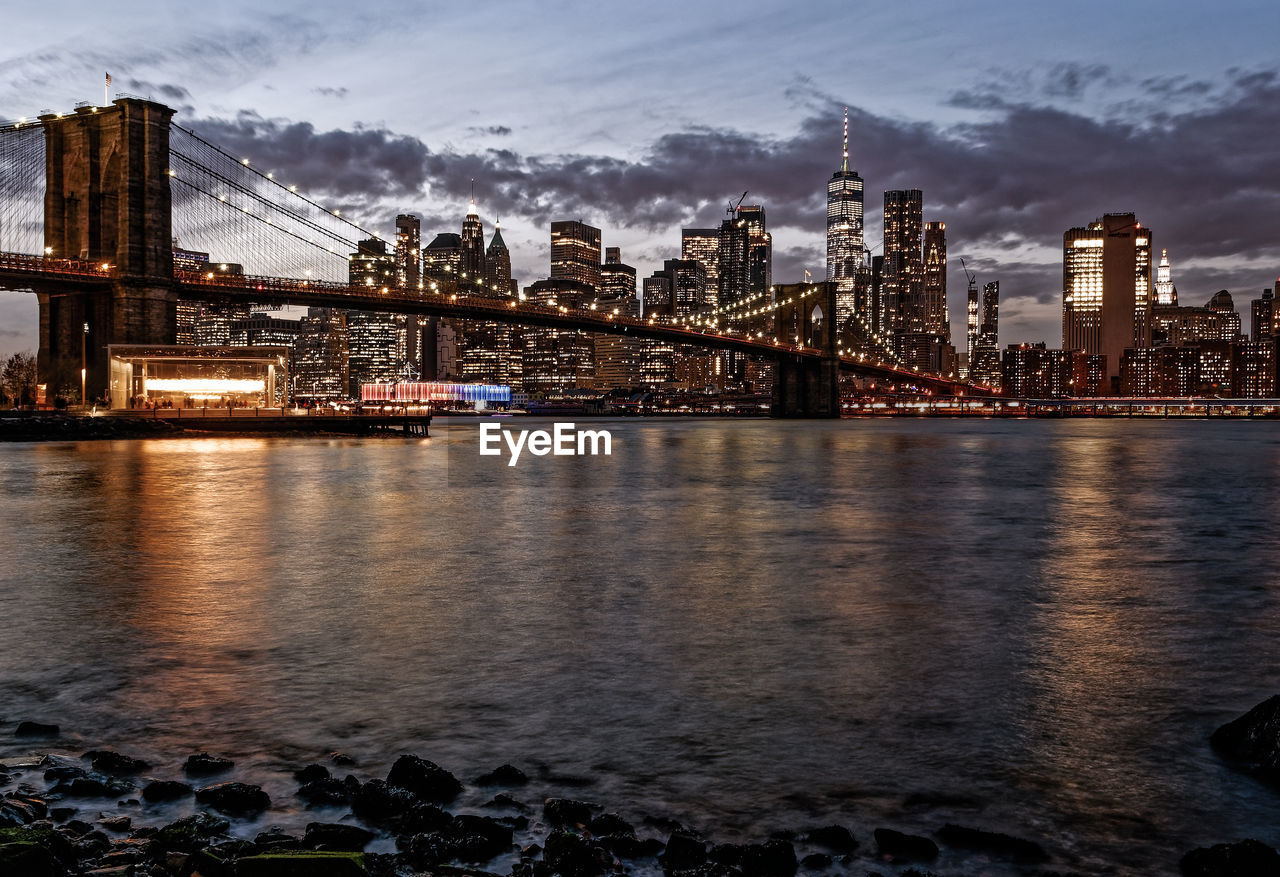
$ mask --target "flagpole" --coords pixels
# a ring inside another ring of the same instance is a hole
[[[104,92],[104,108],[110,104],[109,93],[109,88],[111,80],[110,73],[105,73]]]

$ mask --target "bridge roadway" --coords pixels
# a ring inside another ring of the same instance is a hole
[[[174,271],[173,285],[180,299],[324,307],[515,323],[541,327],[626,335],[714,349],[728,350],[778,361],[787,358],[797,362],[820,362],[827,356],[819,348],[749,337],[747,333],[717,332],[681,327],[608,313],[556,307],[530,302],[437,291],[351,285],[332,282],[209,272]],[[40,291],[48,294],[73,293],[109,288],[116,275],[111,265],[0,252],[0,289]],[[984,389],[891,365],[860,354],[838,356],[839,370],[868,378],[910,385],[941,394],[985,395]]]

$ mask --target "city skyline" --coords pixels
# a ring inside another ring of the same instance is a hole
[[[729,45],[731,36],[756,38],[762,60],[737,89],[723,83],[724,72],[700,60],[687,76],[656,83],[594,43],[570,50],[576,65],[533,86],[516,76],[522,61],[540,75],[546,63],[505,35],[440,47],[440,56],[396,61],[448,82],[446,66],[464,47],[476,57],[465,88],[434,90],[427,111],[390,112],[395,98],[408,99],[379,52],[426,31],[463,35],[480,22],[465,14],[433,10],[399,35],[381,20],[339,45],[325,5],[284,13],[267,23],[295,25],[291,41],[269,26],[252,39],[211,19],[178,22],[172,14],[125,4],[106,31],[87,25],[74,49],[60,35],[45,42],[2,38],[9,84],[0,89],[7,116],[100,96],[102,69],[113,73],[113,88],[170,102],[201,133],[298,178],[299,186],[390,238],[398,212],[421,216],[424,240],[454,228],[467,206],[472,178],[486,229],[501,218],[516,277],[524,284],[544,275],[549,221],[576,218],[603,229],[603,246],[622,246],[642,277],[680,255],[680,228],[716,225],[727,201],[745,190],[771,213],[776,283],[825,275],[825,185],[841,160],[841,111],[850,106],[850,167],[865,180],[867,242],[881,238],[879,205],[885,189],[921,188],[929,218],[948,223],[949,305],[953,337],[964,337],[964,282],[956,260],[962,255],[981,283],[1002,282],[1002,342],[1057,340],[1061,299],[1061,234],[1084,217],[1132,210],[1158,228],[1187,300],[1205,300],[1222,287],[1246,301],[1273,281],[1280,254],[1268,233],[1280,174],[1260,132],[1275,130],[1280,83],[1259,28],[1278,14],[1260,4],[1240,3],[1237,16],[1206,24],[1231,50],[1208,50],[1191,60],[1168,49],[1187,36],[1174,11],[1150,22],[1135,14],[1033,69],[1034,47],[1047,48],[1051,25],[1078,34],[1080,26],[1054,13],[1041,22],[980,7],[953,21],[956,41],[985,28],[1001,63],[968,64],[958,48],[925,53],[940,40],[908,22],[898,40],[869,41],[857,73],[842,73],[823,52],[792,58],[797,45],[832,46],[814,21],[876,22],[884,12],[827,7],[781,21],[782,11],[762,3],[758,19],[715,31],[710,12],[700,12],[698,36],[712,47]],[[0,346],[6,351],[35,348],[34,306],[11,297],[0,302]],[[44,34],[56,5],[17,12],[11,33]],[[533,106],[563,101],[579,85],[591,99],[549,122]],[[128,48],[119,35],[145,17],[157,39],[145,52]],[[906,70],[888,56],[894,44],[910,45],[932,61]],[[653,27],[643,20],[612,48],[615,55]],[[618,16],[603,13],[578,27],[595,34]],[[691,86],[718,84],[722,100],[709,100]],[[599,115],[612,83],[615,112]],[[529,15],[513,8],[508,17],[513,27]],[[333,63],[364,54],[369,65]],[[621,70],[636,80],[618,92]],[[1123,41],[1124,25],[1141,38]]]

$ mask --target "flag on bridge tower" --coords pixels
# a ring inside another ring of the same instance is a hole
[[[110,102],[109,95],[109,88],[111,84],[111,77],[108,71],[105,73],[104,96],[104,106]]]

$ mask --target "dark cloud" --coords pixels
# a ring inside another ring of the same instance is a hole
[[[1114,84],[1117,80],[1112,76],[1109,66],[1098,64],[1083,64],[1072,62],[1057,63],[1049,68],[1044,75],[1043,92],[1047,97],[1062,97],[1076,99],[1082,97],[1086,89],[1095,83]]]
[[[313,93],[323,96],[344,99],[348,93],[347,87],[317,87],[312,89]]]
[[[478,135],[501,136],[511,136],[512,130],[510,127],[502,125],[494,125],[490,126],[472,126],[467,129],[469,133]]]
[[[183,87],[167,83],[155,83],[145,80],[130,78],[124,81],[126,91],[145,97],[174,105],[174,104],[189,105],[192,97],[189,91]]]
[[[926,219],[946,220],[953,253],[973,254],[983,276],[1001,276],[1011,291],[1050,306],[1060,293],[1060,250],[1063,231],[1110,212],[1133,211],[1153,232],[1155,246],[1169,248],[1177,266],[1232,257],[1242,264],[1217,286],[1246,281],[1247,258],[1280,260],[1273,219],[1280,214],[1280,152],[1274,148],[1275,131],[1280,130],[1280,78],[1275,71],[1232,71],[1219,87],[1214,102],[1181,110],[1169,102],[1159,116],[1095,117],[1026,99],[992,94],[980,120],[946,127],[880,116],[854,106],[850,111],[852,162],[866,180],[868,242],[876,244],[882,191],[893,187],[924,190]],[[421,141],[378,128],[317,132],[311,125],[244,114],[233,120],[202,122],[206,137],[252,156],[257,165],[289,170],[291,180],[358,205],[418,196],[445,216],[470,196],[472,178],[484,210],[543,225],[553,218],[578,217],[599,225],[669,234],[674,250],[681,225],[712,225],[745,189],[748,203],[764,203],[771,227],[820,236],[824,223],[825,184],[839,158],[839,104],[805,118],[790,137],[774,138],[732,129],[694,127],[660,136],[635,158],[580,154],[527,154],[511,149],[433,151]],[[1057,65],[1037,80],[1069,96],[1111,76],[1106,67]],[[780,249],[776,277],[785,282],[798,267],[820,265],[822,254]],[[1150,85],[1152,99],[1180,89],[1202,92],[1198,83],[1159,79]],[[803,81],[795,87],[798,97],[813,98]]]

